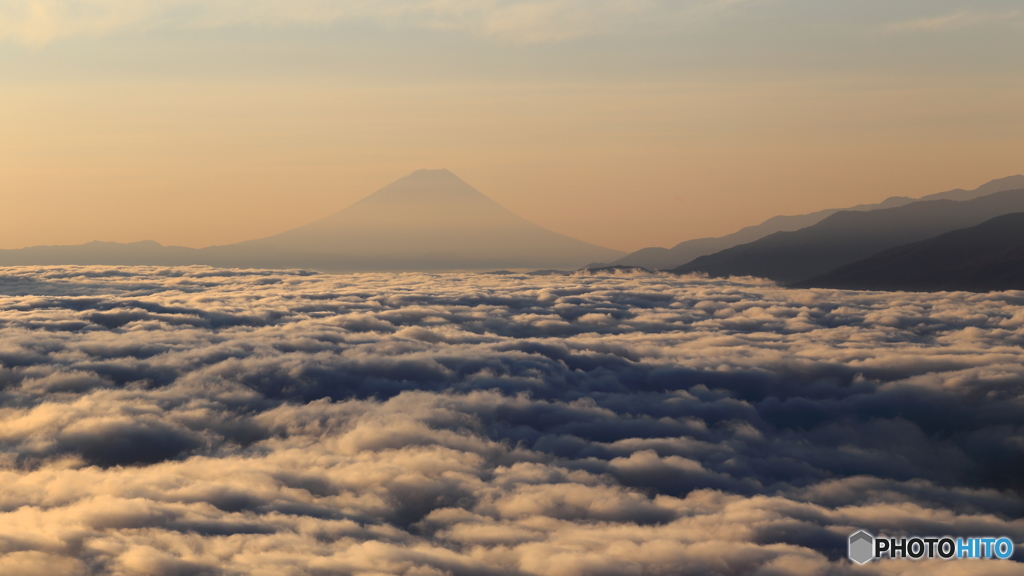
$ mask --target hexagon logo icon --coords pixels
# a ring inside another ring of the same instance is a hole
[[[849,538],[849,544],[848,555],[851,560],[859,564],[863,564],[873,559],[874,555],[873,550],[873,536],[862,530],[852,534]]]

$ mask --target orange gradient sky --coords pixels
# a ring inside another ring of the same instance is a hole
[[[919,196],[1024,172],[1024,12],[1013,2],[865,2],[839,8],[808,0],[679,2],[603,0],[337,2],[255,0],[244,10],[227,0],[131,3],[114,0],[53,0],[0,5],[0,247],[150,239],[195,248],[271,235],[339,210],[415,169],[444,167],[515,212],[553,230],[619,250],[672,245],[688,238],[724,234],[773,216],[878,201],[893,195]]]

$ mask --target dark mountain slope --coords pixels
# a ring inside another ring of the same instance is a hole
[[[902,206],[916,201],[946,199],[962,201],[1002,191],[1024,188],[1024,175],[1016,175],[991,181],[973,190],[956,189],[928,195],[916,200],[906,196],[893,196],[879,203],[858,205],[848,208],[822,210],[808,214],[775,216],[757,225],[746,227],[732,234],[715,238],[700,238],[682,242],[671,248],[654,247],[640,249],[612,263],[618,265],[639,266],[655,269],[670,269],[687,263],[696,258],[760,239],[776,232],[793,231],[816,224],[831,215],[840,211],[865,211]]]
[[[999,215],[1024,211],[1024,189],[1001,192],[965,201],[941,200],[921,201],[894,208],[860,212],[839,212],[814,225],[792,232],[779,232],[759,240],[696,259],[671,271],[678,273],[705,272],[713,276],[747,275],[764,277],[786,284],[799,282],[872,255],[886,249],[926,239],[953,230],[973,226]]]
[[[930,239],[885,250],[866,259],[846,265],[814,278],[797,283],[794,287],[815,287],[876,290],[932,291],[953,290],[983,291],[1017,289],[1024,289],[1024,213],[1014,213],[996,217],[976,226],[949,232]]]
[[[714,253],[744,243],[748,243],[780,231],[794,231],[814,224],[841,210],[839,209],[828,209],[804,215],[787,215],[775,216],[758,225],[746,227],[738,231],[721,237],[701,238],[685,241],[669,249],[657,247],[644,248],[615,261],[615,265],[647,267],[649,269],[669,269],[689,262],[698,257]],[[853,207],[846,209],[857,211],[899,206],[911,203],[914,199],[903,197],[892,197],[880,203]]]

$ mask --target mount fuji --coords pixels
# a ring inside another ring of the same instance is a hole
[[[576,269],[595,262],[611,262],[625,253],[591,244],[545,229],[509,211],[445,169],[415,171],[350,206],[321,219],[275,235],[240,243],[199,249],[165,246],[149,241],[126,244],[98,242],[74,246],[42,246],[13,250],[0,250],[0,265],[89,264],[126,265],[170,265],[203,264],[226,267],[257,268],[306,268],[329,272],[485,270],[500,268],[547,268]]]

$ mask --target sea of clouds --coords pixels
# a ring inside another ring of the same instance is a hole
[[[858,528],[885,535],[1005,535],[1024,542],[1024,293],[884,293],[784,289],[756,280],[640,275],[321,275],[295,271],[229,271],[206,268],[41,267],[0,269],[0,575],[236,575],[398,575],[1022,574],[1021,563],[1010,561],[878,561],[859,568],[845,560],[847,536]]]

